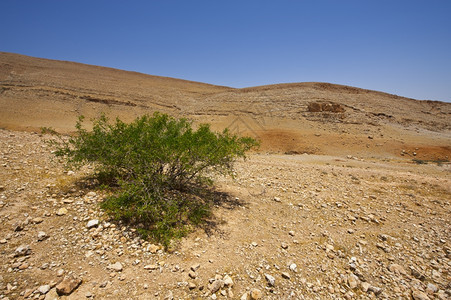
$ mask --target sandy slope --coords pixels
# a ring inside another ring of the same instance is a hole
[[[209,122],[217,129],[229,128],[235,132],[254,135],[261,139],[264,151],[328,154],[347,154],[365,156],[399,156],[404,149],[411,155],[415,151],[420,159],[449,159],[451,135],[451,104],[434,101],[420,101],[374,91],[324,83],[308,83],[286,84],[237,89],[149,75],[75,63],[40,59],[9,53],[0,53],[0,126],[12,129],[38,130],[41,126],[48,126],[63,131],[71,131],[79,114],[94,118],[103,112],[113,117],[118,116],[128,121],[140,115],[158,110],[177,116],[187,117],[199,122]]]

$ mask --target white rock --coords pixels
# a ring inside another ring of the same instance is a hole
[[[96,192],[92,191],[90,192],[89,192],[85,195],[88,197],[92,198],[97,196]]]
[[[107,267],[109,269],[114,271],[119,272],[123,270],[123,267],[121,263],[119,262],[114,263],[116,264],[112,264]]]
[[[28,255],[31,253],[31,250],[29,245],[22,245],[17,248],[16,248],[14,256],[16,257]]]
[[[38,233],[38,241],[42,241],[46,239],[47,237],[48,239],[48,236],[45,232],[41,231],[39,232]]]
[[[351,289],[356,289],[358,287],[359,281],[357,277],[353,274],[350,274],[348,277],[348,284]]]
[[[151,264],[153,265],[148,265],[144,266],[144,269],[149,270],[154,270],[158,268],[157,265],[155,265]]]
[[[95,219],[91,220],[87,223],[86,227],[87,225],[87,228],[90,228],[95,227],[99,225],[99,220]]]
[[[60,208],[56,213],[57,216],[62,216],[67,214],[68,212],[69,211],[65,208]]]
[[[223,280],[224,281],[224,285],[227,287],[231,287],[235,284],[234,283],[232,279],[229,275],[226,275]]]
[[[275,279],[272,275],[266,274],[264,274],[265,277],[268,282],[268,283],[270,286],[274,286],[275,284]]]
[[[247,292],[245,293],[241,296],[240,300],[248,300],[249,299],[249,295]]]
[[[216,280],[214,280],[210,287],[210,292],[213,294],[217,292],[219,290],[224,287],[224,281],[220,279]]]
[[[50,290],[51,289],[50,285],[43,285],[39,287],[38,290],[41,294],[47,294]]]

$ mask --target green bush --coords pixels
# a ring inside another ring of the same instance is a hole
[[[60,138],[55,144],[57,156],[65,158],[68,166],[77,167],[90,163],[95,166],[99,180],[118,187],[113,195],[107,198],[101,205],[113,218],[137,225],[139,231],[146,237],[153,238],[167,247],[172,239],[182,236],[188,230],[187,225],[200,223],[209,213],[209,199],[199,197],[213,182],[213,174],[233,175],[233,164],[237,158],[245,157],[245,153],[258,145],[257,141],[249,137],[239,137],[226,130],[220,133],[212,132],[208,124],[203,124],[194,129],[191,122],[185,119],[176,119],[164,114],[156,113],[152,116],[144,115],[128,125],[117,118],[112,124],[104,115],[94,121],[92,132],[83,128],[83,116],[76,124],[77,134],[68,140]]]

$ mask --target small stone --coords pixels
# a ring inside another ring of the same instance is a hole
[[[96,192],[92,191],[90,193],[89,191],[86,195],[87,197],[92,198],[97,196]]]
[[[350,274],[348,277],[348,284],[350,288],[354,290],[355,289],[357,288],[359,283],[358,279],[354,274]]]
[[[297,272],[297,265],[294,263],[293,263],[289,265],[289,269],[294,272]]]
[[[290,274],[286,272],[282,272],[281,274],[283,278],[290,280],[291,278]]]
[[[429,293],[433,294],[437,292],[438,291],[438,287],[435,285],[431,283],[428,283],[426,290]]]
[[[377,296],[381,294],[382,293],[382,289],[378,287],[372,286],[371,285],[368,289],[368,292],[372,292]]]
[[[426,277],[414,268],[412,267],[410,267],[412,276],[413,276],[417,279],[421,281],[425,281],[426,279]]]
[[[159,267],[157,265],[151,264],[153,265],[148,265],[144,266],[144,269],[149,270],[155,270]]]
[[[250,299],[254,300],[261,299],[263,297],[262,293],[259,289],[253,288],[253,290],[252,288],[250,292],[249,296],[250,294]]]
[[[281,199],[278,197],[274,197],[273,201],[274,200],[276,202],[281,202]]]
[[[68,210],[67,209],[63,207],[64,208],[60,208],[56,213],[57,216],[62,216],[67,214],[68,212]]]
[[[63,276],[65,272],[64,269],[59,269],[57,272],[57,277],[62,277]]]
[[[381,243],[377,243],[376,246],[378,248],[382,250],[387,253],[390,252],[390,249],[385,245]]]
[[[396,264],[390,264],[388,268],[390,272],[391,272],[397,275],[406,275],[407,273],[404,268],[400,265]]]
[[[250,298],[249,293],[245,292],[241,297],[240,300],[249,300]]]
[[[67,276],[65,277],[64,277],[63,281],[56,286],[56,291],[58,295],[69,295],[82,283],[82,279],[78,278],[74,276]]]
[[[24,270],[28,268],[29,266],[29,264],[25,262],[23,263],[19,266],[19,270]]]
[[[44,300],[56,300],[60,299],[57,293],[55,288],[54,288],[50,290],[45,296]]]
[[[41,231],[39,232],[38,233],[38,241],[42,241],[48,238],[48,236],[45,232]]]
[[[369,283],[365,282],[361,282],[361,289],[363,292],[367,292],[369,289],[371,285]]]
[[[432,276],[433,280],[437,281],[441,280],[442,275],[441,272],[440,272],[436,270],[432,270]]]
[[[194,272],[195,272],[200,268],[200,264],[198,263],[193,265],[189,268],[193,271]]]
[[[117,272],[121,272],[123,269],[123,267],[121,263],[120,262],[116,262],[116,263],[108,265],[107,268],[107,269],[112,270]]]
[[[389,236],[385,234],[380,234],[378,235],[379,239],[381,239],[383,241],[387,241],[389,238]]]
[[[99,224],[99,220],[97,219],[92,219],[94,220],[90,220],[87,224],[86,227],[89,228],[97,227]]]
[[[224,285],[227,287],[231,287],[235,284],[234,283],[232,279],[229,275],[225,275],[223,281],[224,281]]]
[[[424,293],[420,291],[416,290],[412,292],[412,298],[415,300],[430,300],[430,298]]]
[[[147,248],[148,251],[154,254],[161,248],[158,245],[150,244]]]
[[[281,246],[283,249],[288,249],[288,244],[284,242],[283,243],[282,241]]]
[[[216,279],[218,280],[214,280],[210,287],[210,291],[213,295],[215,293],[220,289],[224,287],[224,281],[220,279]]]
[[[195,272],[191,271],[188,273],[188,274],[190,278],[195,279],[197,276]]]
[[[295,234],[295,232],[293,231],[289,231],[289,235],[292,236],[296,235]]]
[[[22,231],[24,229],[24,225],[21,223],[17,223],[13,225],[13,231],[16,232]]]
[[[85,293],[85,297],[88,298],[92,298],[93,296],[93,294],[92,293],[88,291],[88,292]]]
[[[274,286],[275,284],[275,279],[272,275],[268,274],[264,274],[265,277],[267,281],[270,286]]]
[[[29,245],[22,245],[15,249],[14,257],[26,256],[27,255],[31,254],[31,250]]]
[[[43,285],[39,287],[38,290],[41,294],[47,294],[50,290],[51,289],[50,285]]]
[[[188,285],[188,287],[191,291],[192,290],[196,288],[196,284],[192,282],[191,281]]]
[[[32,221],[34,224],[38,224],[43,222],[43,218],[39,217],[35,217],[37,218],[32,219]]]
[[[24,298],[28,298],[34,291],[33,289],[26,289],[24,292],[23,298],[24,296]]]
[[[5,239],[1,239],[0,242],[0,244],[6,244],[7,242],[7,240]]]

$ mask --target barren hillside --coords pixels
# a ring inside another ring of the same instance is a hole
[[[8,53],[0,53],[0,224],[0,300],[19,299],[237,299],[246,300],[269,299],[451,299],[451,222],[450,218],[451,184],[451,103],[413,100],[375,91],[324,83],[295,83],[237,89],[74,63],[34,58]],[[137,233],[138,229],[113,220],[99,206],[109,192],[98,188],[90,167],[68,171],[52,154],[52,148],[45,141],[51,137],[37,133],[42,126],[50,126],[62,132],[72,132],[78,115],[93,117],[103,112],[127,120],[156,110],[213,124],[216,129],[228,128],[234,132],[254,135],[262,141],[261,151],[250,155],[248,160],[236,162],[236,178],[217,178],[216,190],[221,198],[214,202],[212,214],[202,227],[194,228],[168,252],[152,241],[143,240]]]
[[[208,122],[218,129],[228,127],[234,131],[254,135],[262,140],[262,150],[275,152],[367,155],[369,151],[374,155],[400,155],[403,151],[427,159],[448,159],[450,155],[451,123],[451,104],[437,101],[420,101],[374,91],[325,83],[303,83],[274,85],[237,89],[113,69],[76,63],[35,58],[9,53],[0,53],[0,126],[12,129],[38,130],[41,126],[49,126],[61,131],[71,131],[78,115],[97,116],[102,112],[128,120],[145,113],[151,113],[156,110],[190,118],[200,122]]]

